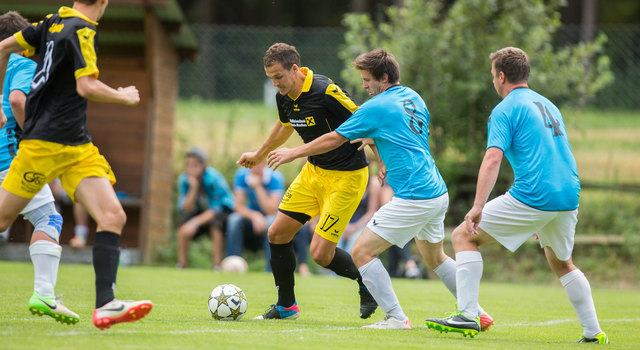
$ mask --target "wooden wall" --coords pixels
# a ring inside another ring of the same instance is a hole
[[[154,260],[156,247],[168,244],[172,227],[171,212],[173,205],[173,198],[172,193],[174,186],[172,158],[173,152],[173,137],[175,106],[178,90],[177,86],[179,58],[176,50],[173,46],[169,37],[156,17],[148,13],[145,19],[145,28],[147,48],[147,65],[154,73],[150,80],[153,99],[150,108],[150,113],[154,116],[148,125],[146,177],[144,182],[143,211],[141,229],[145,234],[140,236],[140,245],[143,250],[143,261],[147,263]]]

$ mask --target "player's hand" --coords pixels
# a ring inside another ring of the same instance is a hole
[[[281,165],[290,162],[297,158],[293,155],[293,150],[288,148],[283,148],[270,152],[267,157],[267,166],[275,170]]]
[[[134,86],[129,86],[127,87],[121,87],[117,88],[117,90],[120,94],[124,101],[123,103],[126,105],[130,105],[130,106],[138,104],[140,100],[139,93],[138,89]]]
[[[375,145],[375,143],[372,138],[362,138],[358,139],[355,139],[349,142],[352,144],[362,142],[362,145],[359,146],[357,150],[359,151],[364,149],[366,145]]]
[[[387,174],[387,170],[383,163],[379,162],[380,167],[377,178],[380,184],[380,186],[384,186],[384,182],[386,178]]]
[[[262,160],[257,154],[256,152],[246,152],[241,155],[241,156],[236,163],[241,166],[248,168],[251,168],[260,163]]]
[[[471,235],[478,235],[477,229],[482,217],[482,207],[474,206],[465,216],[466,232]]]

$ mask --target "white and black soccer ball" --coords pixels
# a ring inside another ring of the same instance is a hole
[[[214,288],[209,297],[208,302],[208,308],[213,318],[217,320],[230,321],[236,321],[242,318],[247,309],[247,299],[245,293],[238,287],[232,284],[223,284]]]

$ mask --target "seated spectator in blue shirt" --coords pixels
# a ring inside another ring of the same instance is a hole
[[[194,238],[207,233],[211,236],[213,268],[219,271],[224,249],[224,236],[226,220],[234,207],[234,199],[228,184],[224,177],[215,169],[207,165],[207,157],[203,150],[192,148],[187,153],[185,158],[186,168],[184,173],[180,175],[178,182],[179,194],[178,207],[182,215],[182,223],[178,230],[178,267],[183,268],[187,266],[187,258],[190,241]]]
[[[234,212],[230,214],[227,220],[227,241],[226,256],[242,255],[242,251],[245,246],[254,251],[264,249],[268,267],[270,258],[270,252],[267,235],[267,230],[273,221],[285,189],[283,175],[279,172],[267,168],[264,162],[250,169],[242,168],[237,170],[234,177],[233,186],[235,201],[235,207]]]
[[[254,251],[264,249],[266,261],[266,270],[270,272],[270,250],[268,239],[267,230],[272,223],[285,190],[284,177],[279,171],[273,171],[267,167],[264,162],[250,169],[246,168],[241,168],[237,170],[234,177],[233,186],[235,201],[235,211],[229,215],[227,221],[227,245],[226,252],[227,256],[237,255],[242,256],[243,247]],[[294,244],[299,262],[299,272],[304,275],[309,275],[309,270],[306,261],[307,251],[310,240],[308,227],[303,226],[294,239]]]

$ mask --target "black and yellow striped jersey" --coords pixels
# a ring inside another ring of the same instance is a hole
[[[22,139],[37,139],[69,145],[77,145],[90,142],[91,138],[88,132],[86,116],[87,100],[77,93],[76,80],[81,77],[91,75],[98,77],[96,50],[96,22],[92,21],[77,10],[62,6],[56,14],[49,15],[39,22],[22,30],[14,35],[20,45],[30,54],[39,54],[38,63],[26,104],[25,118]]]
[[[286,95],[277,94],[276,99],[280,122],[284,125],[291,125],[306,144],[321,136],[334,130],[350,117],[357,107],[348,94],[330,79],[322,75],[315,74],[308,68],[302,66],[301,70],[306,76],[301,94],[295,100]],[[368,166],[364,151],[357,151],[358,145],[347,142],[336,149],[325,153],[308,157],[310,163],[326,170],[356,170]]]

